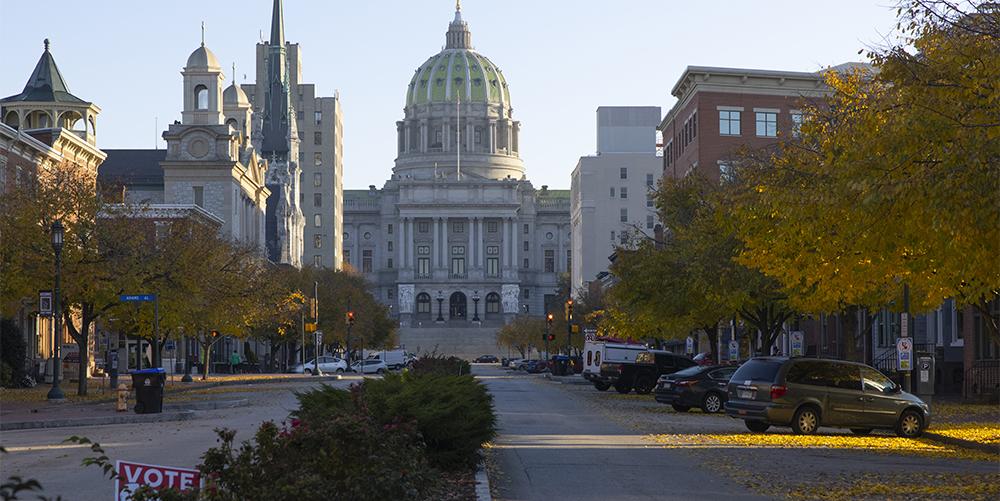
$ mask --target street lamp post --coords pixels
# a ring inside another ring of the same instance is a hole
[[[442,307],[444,298],[443,293],[440,289],[437,294],[437,299],[439,306],[439,311],[438,316],[436,320],[438,322],[443,322],[444,320],[442,313]]]
[[[567,356],[571,355],[571,335],[572,331],[573,309],[574,303],[572,297],[566,301],[566,310],[567,332],[567,353],[566,351]]]
[[[184,336],[185,348],[185,371],[184,375],[180,381],[185,383],[193,381],[191,373],[192,356],[193,348],[193,340],[188,336]]]
[[[61,269],[61,252],[63,245],[64,229],[60,220],[56,220],[51,227],[51,243],[55,253],[55,281],[53,295],[53,320],[54,324],[53,341],[53,376],[52,387],[46,396],[49,401],[63,401],[65,397],[60,387],[60,356],[61,318],[60,291]]]
[[[545,346],[546,360],[548,360],[549,356],[549,343],[551,336],[551,328],[554,318],[553,313],[547,313],[546,318],[546,330],[544,342]]]
[[[478,302],[480,301],[480,297],[478,291],[474,291],[473,297],[472,298],[474,302],[474,316],[473,321],[477,322],[481,321],[478,315]]]

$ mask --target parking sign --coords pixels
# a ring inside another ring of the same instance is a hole
[[[912,371],[912,350],[913,348],[912,339],[907,337],[902,337],[897,340],[897,353],[898,371]]]
[[[733,340],[729,342],[729,356],[728,358],[731,362],[739,359],[740,344],[738,340]]]
[[[803,356],[804,352],[804,337],[803,332],[799,331],[791,332],[790,339],[790,349],[792,357],[799,357]]]

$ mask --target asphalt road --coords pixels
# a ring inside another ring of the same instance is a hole
[[[38,479],[42,484],[45,495],[54,498],[58,494],[65,500],[106,500],[113,497],[113,483],[102,476],[98,467],[81,467],[81,459],[94,455],[89,449],[79,445],[62,443],[72,435],[84,436],[101,444],[111,459],[151,464],[193,468],[200,462],[200,456],[217,442],[214,429],[222,427],[237,430],[236,441],[249,439],[263,421],[282,422],[297,405],[293,391],[307,388],[314,383],[293,384],[260,385],[260,392],[237,393],[219,398],[249,398],[251,406],[203,412],[198,418],[189,421],[45,429],[2,432],[0,443],[10,452],[0,459],[0,479],[15,476]],[[351,381],[331,382],[335,386],[347,386]]]
[[[700,467],[683,451],[659,447],[642,435],[610,421],[578,398],[552,384],[541,384],[529,376],[512,375],[493,366],[477,366],[475,370],[494,396],[502,433],[496,441],[497,461],[501,474],[490,480],[497,485],[500,500],[611,500],[720,499],[761,499],[719,475]]]

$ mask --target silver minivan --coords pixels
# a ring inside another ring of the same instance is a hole
[[[874,429],[892,429],[900,436],[910,438],[919,437],[930,423],[931,416],[929,406],[916,396],[902,391],[900,387],[876,369],[863,364],[845,361],[808,358],[756,357],[743,364],[729,381],[726,413],[731,417],[744,420],[748,429],[754,432],[764,432],[771,426],[790,426],[796,434],[814,434],[820,426],[848,428],[855,434],[867,435]]]

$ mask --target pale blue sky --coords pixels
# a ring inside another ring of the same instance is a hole
[[[509,81],[515,118],[522,122],[521,149],[529,177],[537,187],[569,188],[569,175],[580,156],[595,150],[595,109],[603,105],[657,105],[666,112],[675,100],[669,93],[685,66],[694,65],[809,71],[859,58],[857,50],[880,42],[894,25],[893,0],[779,1],[553,0],[463,1],[463,16],[471,25],[474,47],[501,67]],[[254,46],[261,32],[268,34],[272,0],[215,1],[195,0],[148,1],[124,0],[26,2],[21,0],[0,0],[0,21],[6,43],[0,75],[0,97],[19,93],[42,51],[42,39],[51,38],[53,54],[73,93],[102,107],[97,138],[102,148],[151,148],[160,133],[153,128],[156,116],[161,130],[181,115],[181,67],[200,41],[200,22],[207,23],[207,43],[227,70],[235,61],[238,81],[254,74]],[[405,89],[415,69],[442,48],[454,8],[453,0],[318,1],[284,0],[286,38],[302,45],[304,81],[316,84],[319,96],[340,91],[344,114],[345,188],[381,187],[390,174],[395,154],[395,123],[402,115]]]

